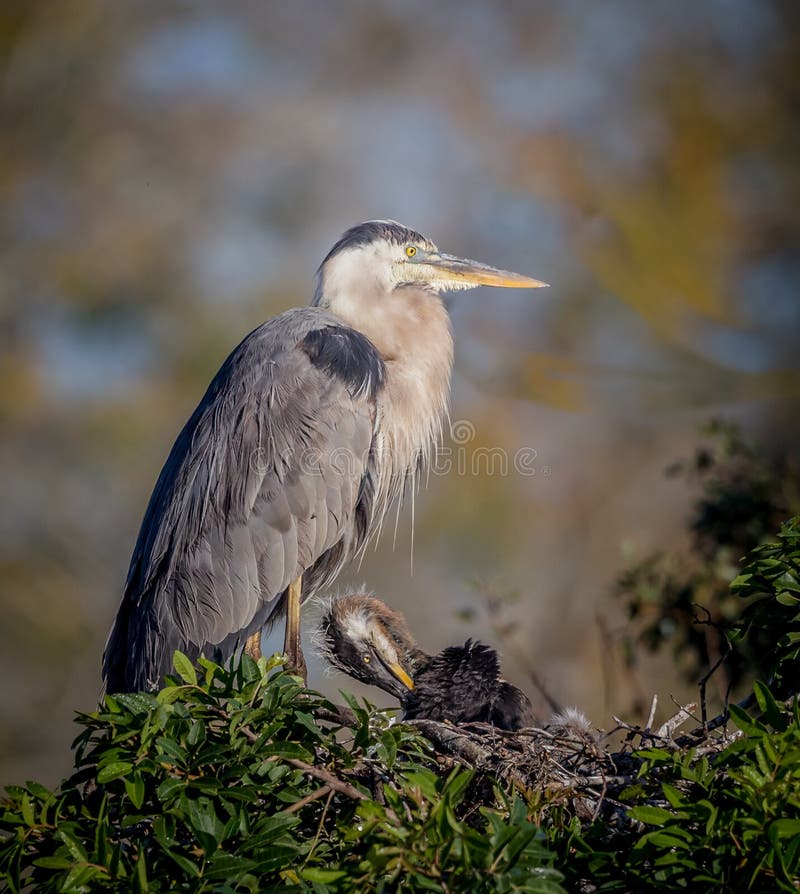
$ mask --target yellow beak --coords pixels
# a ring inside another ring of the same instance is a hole
[[[508,288],[540,288],[549,286],[545,282],[523,275],[493,267],[473,260],[460,258],[442,253],[431,253],[425,257],[422,263],[429,265],[444,274],[444,278],[459,282],[466,282],[478,285],[487,285]]]
[[[392,663],[386,665],[398,680],[400,680],[407,689],[412,690],[414,689],[414,682],[399,663]]]

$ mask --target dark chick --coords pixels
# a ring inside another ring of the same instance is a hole
[[[485,722],[511,731],[534,724],[532,707],[528,697],[519,689],[501,678],[498,654],[493,649],[481,643],[468,640],[464,646],[451,646],[426,661],[414,677],[414,689],[407,694],[403,702],[406,719],[450,720],[455,723]]]
[[[371,595],[353,594],[333,600],[323,618],[317,639],[322,652],[334,666],[365,683],[377,686],[398,698],[403,707],[405,719],[426,719],[458,723],[481,722],[512,730],[532,725],[535,719],[530,701],[521,690],[501,678],[498,654],[488,646],[470,640],[462,646],[451,646],[434,656],[429,656],[417,646],[402,615]]]

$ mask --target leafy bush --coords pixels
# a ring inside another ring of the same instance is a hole
[[[769,456],[746,443],[733,426],[716,422],[707,427],[708,442],[689,460],[674,463],[667,473],[681,477],[700,490],[689,522],[690,548],[687,553],[656,552],[634,563],[619,578],[615,594],[625,605],[630,622],[623,639],[624,654],[630,666],[635,665],[640,651],[655,652],[670,648],[683,675],[693,682],[727,651],[727,638],[737,625],[744,607],[741,597],[747,595],[743,589],[730,587],[741,558],[771,539],[783,520],[800,512],[800,468],[794,458]],[[728,687],[743,694],[755,678],[767,679],[772,672],[772,653],[765,645],[774,632],[765,630],[764,636],[739,637],[736,650],[728,654],[719,673],[724,678],[723,693]]]
[[[731,584],[731,593],[748,601],[739,618],[731,625],[733,642],[738,645],[744,643],[750,652],[759,652],[763,671],[780,698],[797,691],[800,681],[800,518],[795,518],[782,526],[776,542],[763,545],[751,553],[739,574]]]
[[[788,712],[772,698],[767,687],[757,686],[758,703],[765,719],[756,719],[734,706],[731,710],[738,727],[746,734],[710,759],[697,750],[679,751],[651,748],[634,753],[641,761],[638,778],[622,796],[623,802],[632,805],[627,815],[642,826],[633,826],[622,841],[597,824],[567,840],[560,833],[551,836],[551,845],[566,858],[575,849],[569,877],[591,879],[598,892],[639,891],[797,892],[800,881],[800,715],[796,701]]]
[[[287,889],[307,891],[357,891],[427,890],[557,893],[563,890],[540,831],[528,819],[524,802],[500,792],[465,768],[441,774],[429,743],[410,727],[389,724],[387,715],[353,704],[353,728],[315,723],[315,715],[335,717],[336,708],[283,673],[269,677],[270,664],[244,657],[241,666],[229,671],[202,659],[203,680],[183,655],[175,654],[181,679],[157,693],[107,696],[100,711],[80,717],[83,730],[76,741],[76,773],[53,792],[35,783],[10,787],[0,826],[0,867],[8,890],[75,892],[91,890],[224,892]],[[476,798],[474,791],[487,789],[489,796]]]
[[[390,723],[387,713],[351,702],[346,724],[332,721],[342,711],[283,673],[269,675],[269,663],[245,660],[232,671],[203,661],[204,679],[197,680],[187,659],[176,657],[183,678],[154,695],[108,695],[101,711],[79,718],[83,729],[76,742],[76,773],[53,792],[35,783],[10,787],[0,822],[0,886],[11,891],[255,892],[282,889],[322,892],[369,891],[488,891],[509,892],[718,890],[723,891],[797,891],[800,862],[800,714],[774,700],[765,686],[757,686],[758,717],[732,708],[740,734],[719,754],[704,755],[701,748],[646,748],[614,756],[619,766],[636,767],[617,803],[625,821],[611,825],[602,813],[582,825],[548,789],[520,793],[485,773],[457,766],[434,750],[412,725]]]

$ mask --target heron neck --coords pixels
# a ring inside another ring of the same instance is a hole
[[[389,335],[382,326],[370,336],[383,356],[387,370],[386,386],[381,396],[382,432],[390,455],[391,475],[404,477],[429,463],[431,450],[441,440],[442,424],[448,408],[453,358],[453,339],[449,316],[438,294],[422,290],[406,288],[395,292],[395,300],[387,303],[385,322],[391,326]]]
[[[377,459],[381,489],[388,500],[399,492],[409,476],[413,477],[419,467],[427,465],[434,447],[441,438],[443,421],[448,408],[453,357],[453,339],[449,315],[438,293],[407,285],[357,307],[344,301],[331,308],[346,322],[367,336],[377,348],[386,365],[386,383],[378,398]]]

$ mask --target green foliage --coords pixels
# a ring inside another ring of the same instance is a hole
[[[800,679],[800,517],[783,524],[777,542],[763,545],[752,553],[731,585],[731,592],[747,601],[747,606],[733,626],[733,641],[746,643],[751,652],[758,651],[764,656],[762,665],[779,697],[787,695],[798,686]]]
[[[640,761],[637,781],[622,794],[628,818],[642,825],[628,829],[626,846],[596,823],[568,844],[578,855],[578,877],[591,878],[599,891],[717,890],[722,891],[797,891],[800,887],[800,715],[797,695],[800,684],[800,518],[784,522],[776,539],[751,551],[721,604],[739,599],[727,631],[741,655],[759,655],[757,670],[771,685],[756,680],[753,685],[753,714],[732,704],[729,715],[741,734],[719,754],[704,756],[696,750],[647,749],[634,754]],[[549,839],[553,849],[567,856],[558,833]]]
[[[0,821],[0,890],[53,892],[114,891],[256,892],[283,889],[320,892],[393,891],[559,892],[577,890],[658,892],[678,890],[797,891],[800,867],[800,713],[796,702],[787,708],[759,684],[755,716],[732,708],[741,735],[716,757],[656,747],[620,755],[620,765],[635,768],[617,809],[585,824],[549,805],[546,792],[529,793],[528,803],[505,784],[437,757],[412,725],[390,724],[386,713],[352,702],[348,726],[319,722],[340,709],[301,687],[296,679],[245,658],[232,672],[202,660],[200,674],[180,657],[175,661],[180,678],[155,695],[109,695],[100,711],[79,718],[83,729],[76,742],[76,773],[53,792],[34,782],[9,788]]]
[[[654,653],[669,646],[686,678],[695,682],[727,649],[727,637],[739,628],[745,604],[740,597],[756,594],[754,588],[731,587],[740,558],[773,537],[784,519],[800,511],[800,470],[791,459],[764,455],[743,441],[735,427],[713,422],[708,428],[709,441],[691,460],[674,464],[669,471],[700,490],[690,522],[691,544],[689,555],[658,552],[630,566],[620,578],[615,592],[625,605],[630,622],[623,644],[629,664],[635,664],[640,650]],[[726,658],[720,673],[730,686],[740,691],[755,678],[768,679],[773,672],[773,658],[769,646],[776,631],[765,624],[763,636],[739,635],[736,647]]]
[[[178,679],[157,694],[108,695],[100,711],[80,717],[83,730],[75,742],[76,772],[54,792],[34,783],[9,788],[0,828],[0,888],[16,892],[31,884],[41,892],[118,891],[256,892],[276,888],[324,892],[408,890],[531,892],[554,894],[563,890],[538,830],[518,798],[509,804],[485,782],[461,767],[442,775],[428,743],[409,727],[389,724],[386,714],[353,704],[354,728],[326,727],[315,721],[315,712],[336,710],[320,696],[303,690],[296,679],[247,658],[231,671],[201,659],[201,675],[182,654],[175,657]],[[488,795],[476,807],[475,790]]]
[[[625,835],[625,844],[597,823],[567,842],[560,832],[551,836],[551,845],[565,856],[574,850],[569,877],[591,878],[599,892],[625,891],[656,892],[679,890],[733,892],[796,892],[800,883],[800,715],[796,701],[789,711],[773,699],[766,687],[759,687],[759,707],[770,720],[756,719],[733,707],[734,721],[745,734],[712,760],[693,752],[680,752],[654,748],[640,751],[639,779],[627,792],[628,816],[634,823]]]

